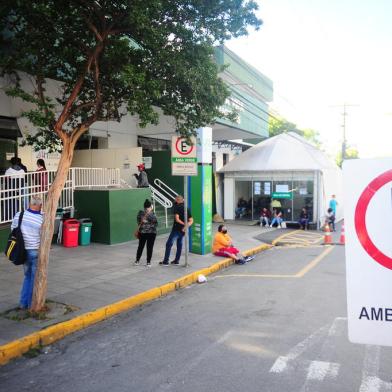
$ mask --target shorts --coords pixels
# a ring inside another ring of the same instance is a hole
[[[235,255],[239,253],[239,251],[237,248],[233,247],[224,247],[226,248],[222,248],[213,254],[217,255],[216,256],[226,257],[230,255],[228,254],[235,254]]]

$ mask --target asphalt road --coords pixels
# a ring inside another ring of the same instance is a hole
[[[213,391],[245,391],[377,392],[392,391],[392,348],[349,344],[347,337],[344,260],[343,247],[329,248],[318,246],[300,248],[275,248],[258,255],[255,260],[244,266],[234,266],[210,278],[206,284],[196,285],[75,334],[50,347],[44,348],[44,353],[32,359],[22,358],[0,368],[0,391],[110,392]]]

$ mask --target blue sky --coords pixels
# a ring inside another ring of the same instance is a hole
[[[392,0],[259,0],[259,15],[263,20],[263,25],[259,32],[251,32],[249,36],[228,42],[228,47],[273,80],[275,93],[274,101],[271,106],[289,120],[305,128],[313,128],[319,131],[328,152],[334,156],[341,142],[342,122],[341,109],[333,107],[345,103],[360,105],[348,109],[349,114],[346,120],[348,143],[358,148],[361,157],[392,156]]]

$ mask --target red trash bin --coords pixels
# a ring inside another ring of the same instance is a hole
[[[63,246],[66,247],[76,247],[78,246],[78,242],[79,228],[80,224],[78,220],[74,219],[68,219],[64,221],[63,226]]]

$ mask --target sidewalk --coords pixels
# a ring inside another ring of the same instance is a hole
[[[53,245],[51,252],[48,275],[48,290],[47,299],[57,302],[75,306],[79,309],[70,313],[48,320],[41,321],[28,319],[21,321],[13,321],[0,316],[0,345],[4,344],[46,327],[112,303],[174,280],[201,268],[208,267],[222,259],[209,254],[204,256],[189,254],[189,267],[177,266],[164,267],[157,265],[163,258],[165,244],[168,234],[157,236],[151,268],[147,269],[145,265],[145,249],[139,266],[133,266],[137,247],[137,241],[111,246],[92,243],[89,247],[65,248],[61,246]],[[19,294],[23,278],[23,269],[12,264],[2,255],[0,259],[0,314],[18,306]],[[228,225],[229,232],[241,250],[253,248],[263,243],[255,238],[263,231],[271,231],[271,229],[262,229],[258,226],[241,226],[237,224]],[[213,225],[215,233],[217,225]],[[185,262],[182,256],[181,263]]]

